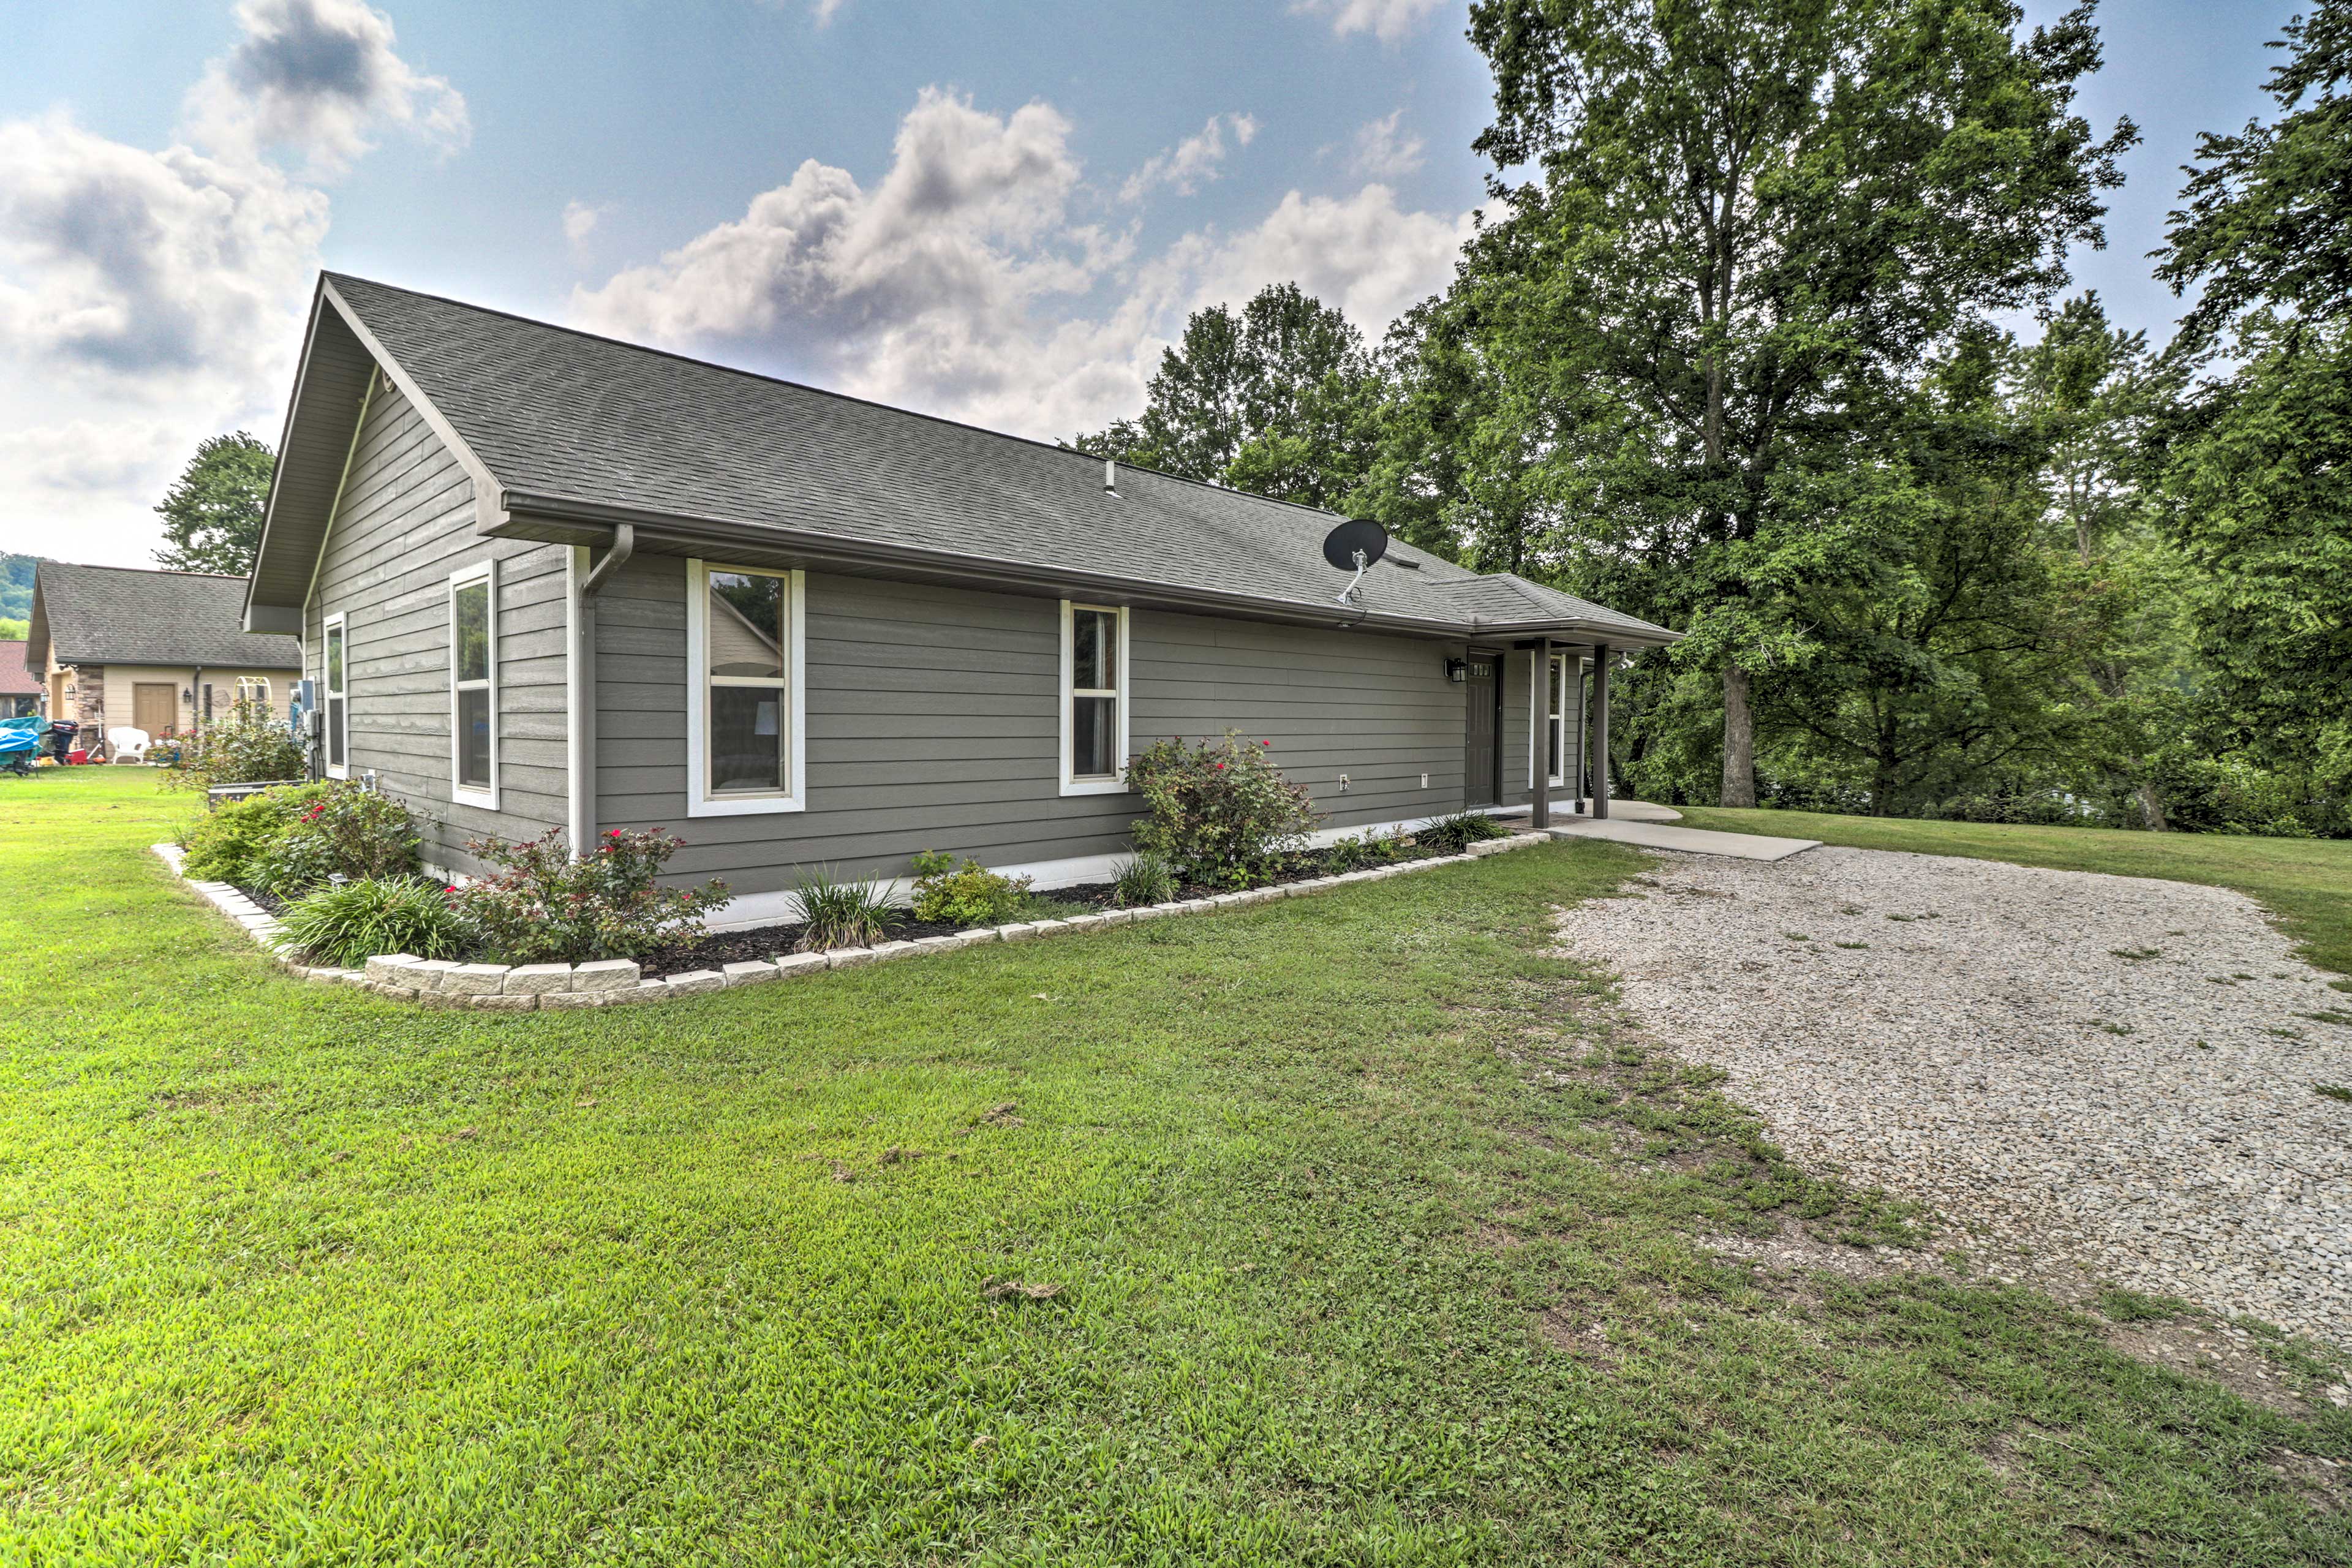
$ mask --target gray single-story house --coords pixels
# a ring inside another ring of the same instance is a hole
[[[100,750],[109,731],[133,727],[153,739],[172,731],[185,733],[226,714],[236,701],[258,702],[283,712],[301,665],[302,648],[294,636],[249,634],[244,627],[247,578],[42,561],[36,567],[35,590],[21,661],[45,694],[47,715],[80,724],[79,742]]]
[[[686,839],[671,872],[731,883],[738,921],[782,912],[798,868],[898,876],[923,848],[963,854],[1053,887],[1105,877],[1138,810],[1120,776],[1127,757],[1154,737],[1242,731],[1311,791],[1334,833],[1580,793],[1586,710],[1605,723],[1607,668],[1677,634],[1508,574],[1480,574],[1402,543],[1349,587],[1320,549],[1338,516],[338,274],[320,279],[244,613],[249,631],[299,635],[320,699],[328,773],[373,778],[431,820],[427,846],[444,870],[469,872],[468,838],[661,826]]]

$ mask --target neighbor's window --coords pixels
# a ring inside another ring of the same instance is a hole
[[[496,679],[495,567],[491,562],[454,574],[449,581],[449,620],[451,682],[453,799],[496,808]]]
[[[693,724],[692,811],[701,814],[799,809],[802,774],[800,711],[803,578],[799,573],[697,563],[689,563],[690,638],[699,689]]]
[[[1107,793],[1119,788],[1126,752],[1126,611],[1118,608],[1063,603],[1063,662],[1065,694],[1063,721],[1064,794]]]
[[[346,622],[339,614],[327,619],[324,631],[324,722],[327,773],[337,778],[348,777],[346,665]]]

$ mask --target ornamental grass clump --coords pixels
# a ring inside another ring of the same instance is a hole
[[[429,960],[458,957],[466,949],[466,925],[443,885],[416,879],[356,880],[321,889],[289,905],[280,917],[286,937],[310,963],[357,969],[374,954],[404,953]]]
[[[657,830],[613,830],[597,839],[597,852],[573,860],[558,829],[517,844],[495,838],[469,842],[468,850],[498,868],[490,875],[451,891],[477,947],[495,961],[510,963],[566,963],[632,958],[702,935],[708,916],[730,897],[727,883],[715,879],[699,888],[666,888],[657,881],[662,868],[685,841]]]
[[[868,947],[881,942],[892,910],[887,885],[879,881],[838,879],[828,867],[800,872],[794,890],[803,910],[804,928],[795,949],[802,952],[819,952],[840,948]]]
[[[1163,857],[1184,880],[1206,886],[1242,888],[1268,880],[1283,856],[1297,852],[1319,819],[1306,786],[1286,781],[1269,758],[1270,742],[1247,741],[1231,730],[1221,739],[1191,746],[1175,737],[1156,743],[1135,757],[1128,769],[1129,784],[1147,803],[1150,814],[1131,829],[1137,849]]]
[[[1417,830],[1414,836],[1419,843],[1458,854],[1467,844],[1507,837],[1507,830],[1489,816],[1476,811],[1464,811],[1433,821]]]
[[[1121,908],[1142,907],[1174,900],[1179,889],[1174,869],[1164,857],[1151,852],[1140,852],[1118,864],[1114,872],[1113,891],[1115,903]]]

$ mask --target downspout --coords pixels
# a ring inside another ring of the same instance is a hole
[[[585,858],[598,835],[597,733],[598,693],[596,664],[597,637],[596,599],[606,581],[635,553],[634,524],[616,523],[610,547],[578,583],[572,607],[572,681],[569,772],[571,853],[575,859]],[[573,556],[573,574],[586,552],[583,549]]]

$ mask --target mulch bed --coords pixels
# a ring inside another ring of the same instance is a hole
[[[805,926],[798,921],[709,933],[692,941],[666,945],[638,959],[644,976],[650,979],[704,970],[719,970],[730,963],[766,961],[796,951]],[[1115,886],[1105,881],[1052,889],[1034,896],[1064,914],[1111,909],[1116,903]],[[1278,885],[1322,877],[1339,869],[1330,851],[1316,851],[1288,858],[1266,885]],[[921,921],[904,910],[893,911],[884,927],[886,941],[908,941],[954,933],[968,928],[958,923]],[[1387,864],[1408,863],[1454,853],[1450,848],[1408,841]],[[273,916],[282,916],[288,901],[252,888],[238,889]],[[1234,889],[1186,883],[1173,896],[1178,900],[1195,900]],[[1051,909],[1029,918],[1055,918]]]
[[[668,945],[639,959],[646,977],[656,978],[699,970],[716,970],[730,963],[762,961],[796,952],[804,926],[794,921],[713,933],[692,942]],[[1116,890],[1111,883],[1092,883],[1042,891],[1035,898],[1066,914],[1115,908]],[[1331,875],[1337,868],[1328,851],[1317,851],[1288,858],[1280,871],[1265,885],[1278,885]],[[901,910],[885,923],[885,941],[899,941],[950,934],[970,928],[957,923],[919,921]],[[1406,863],[1455,853],[1451,848],[1409,843],[1386,865]],[[1196,900],[1235,889],[1185,883],[1173,894],[1176,900]],[[1055,918],[1049,910],[1030,918]]]

